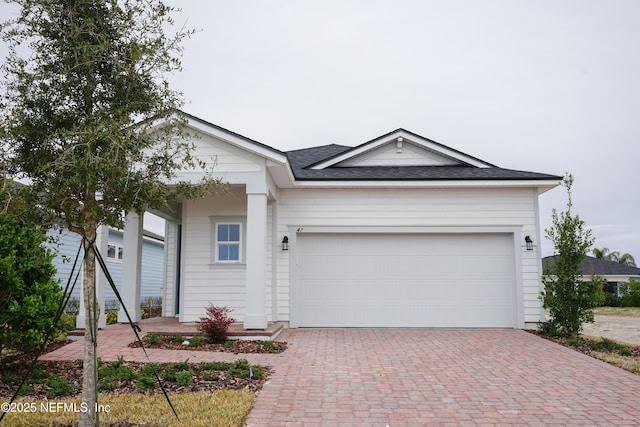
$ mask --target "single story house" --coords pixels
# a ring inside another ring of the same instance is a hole
[[[166,219],[163,314],[191,324],[203,316],[209,303],[234,309],[232,315],[248,329],[264,329],[269,322],[280,322],[293,327],[485,327],[534,328],[544,317],[539,299],[541,267],[538,196],[560,184],[563,177],[542,173],[505,169],[404,129],[397,129],[354,147],[332,144],[284,152],[185,113],[187,121],[187,130],[194,136],[195,156],[205,162],[208,168],[230,185],[230,189],[201,200],[185,201],[162,212],[152,212]],[[141,238],[139,217],[130,213],[125,232]],[[204,171],[184,170],[177,175],[180,180],[200,180]]]
[[[581,271],[584,280],[591,280],[593,276],[599,276],[604,278],[608,282],[605,286],[605,290],[619,296],[619,285],[633,279],[640,280],[640,268],[623,264],[609,260],[587,256],[581,266]],[[551,266],[555,263],[556,256],[543,257],[543,268],[546,266]]]

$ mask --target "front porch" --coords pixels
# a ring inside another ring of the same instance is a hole
[[[141,330],[141,336],[150,333],[155,332],[161,335],[168,336],[181,335],[185,337],[197,336],[202,335],[198,330],[196,324],[190,323],[180,323],[178,317],[155,317],[141,320],[137,323]],[[284,329],[284,325],[277,323],[269,323],[266,329],[262,330],[246,330],[241,323],[235,323],[230,326],[228,339],[245,339],[274,340]],[[124,323],[120,323],[113,325],[109,325],[99,329],[109,333],[109,339],[111,343],[113,339],[121,341],[133,342],[135,337],[129,325]],[[84,330],[79,329],[68,334],[71,339],[81,339],[84,335]]]
[[[193,336],[202,335],[197,329],[197,325],[190,323],[180,323],[178,317],[155,317],[141,320],[138,324],[145,333],[155,332],[161,335],[171,336],[174,335]],[[233,339],[249,339],[272,340],[276,338],[284,329],[284,325],[277,323],[269,323],[266,329],[262,330],[248,330],[240,323],[235,323],[230,326],[228,338]]]

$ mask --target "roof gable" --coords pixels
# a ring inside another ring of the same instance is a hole
[[[378,166],[382,167],[393,166],[457,166],[494,167],[494,165],[403,129],[396,130],[338,154],[312,165],[311,169],[320,170],[332,167],[367,167]]]

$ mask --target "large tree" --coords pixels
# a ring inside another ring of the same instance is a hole
[[[176,113],[182,97],[168,87],[167,74],[180,70],[181,41],[192,33],[181,29],[169,36],[164,33],[173,23],[171,15],[175,10],[159,0],[15,0],[21,8],[17,18],[4,24],[2,36],[9,48],[9,55],[2,67],[4,88],[0,107],[3,151],[13,174],[29,178],[41,206],[51,214],[54,221],[81,235],[84,243],[84,302],[87,310],[82,399],[88,408],[94,408],[97,399],[95,358],[99,309],[96,304],[94,280],[96,264],[93,244],[99,224],[122,227],[125,212],[134,211],[141,214],[148,208],[158,208],[173,204],[178,197],[196,197],[217,182],[207,179],[194,186],[186,182],[169,186],[178,170],[202,166],[191,156],[192,145],[184,132],[182,115]],[[90,410],[81,414],[81,427],[97,424],[96,413]]]

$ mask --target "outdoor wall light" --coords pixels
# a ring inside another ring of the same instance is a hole
[[[526,250],[530,251],[533,250],[533,241],[528,234],[526,237],[525,235]]]
[[[284,236],[282,242],[282,249],[283,251],[287,251],[288,250],[289,240],[287,236]]]

